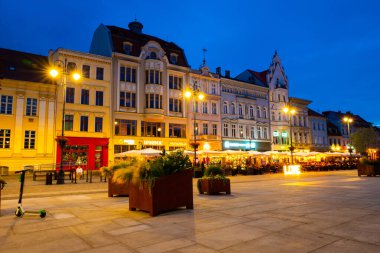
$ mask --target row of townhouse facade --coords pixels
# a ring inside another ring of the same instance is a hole
[[[322,115],[310,117],[308,106],[311,101],[289,97],[289,84],[279,57],[276,51],[268,69],[261,72],[247,70],[232,78],[227,70],[223,76],[220,67],[214,73],[204,64],[198,69],[191,68],[182,49],[175,44],[143,33],[141,23],[134,21],[129,24],[129,29],[112,26],[100,25],[94,33],[89,54],[60,48],[55,51],[50,51],[48,57],[2,49],[1,56],[1,98],[0,121],[5,123],[0,126],[0,167],[5,165],[14,170],[26,164],[59,163],[62,159],[66,162],[82,162],[94,170],[114,162],[114,155],[128,150],[150,148],[164,150],[191,149],[195,138],[199,145],[199,150],[224,150],[229,149],[267,151],[271,150],[288,151],[291,138],[296,150],[326,149],[327,145],[318,138],[327,139],[327,135],[313,130],[314,121],[322,121],[327,134],[326,120]],[[46,74],[51,66],[58,66],[67,71],[54,80]],[[196,90],[205,94],[205,100],[199,100],[195,97],[185,98],[185,91]],[[62,153],[56,141],[62,134],[68,141]],[[81,72],[82,79],[75,81],[68,75],[75,70]],[[282,111],[285,106],[296,108],[296,114],[289,116]]]

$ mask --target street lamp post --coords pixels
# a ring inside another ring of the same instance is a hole
[[[67,78],[71,75],[74,80],[79,80],[81,76],[80,75],[80,74],[75,71],[71,73],[72,69],[68,69],[68,65],[66,57],[64,61],[60,60],[56,60],[54,64],[54,68],[51,69],[49,73],[55,79],[58,75],[62,75],[62,80],[61,85],[63,90],[63,94],[62,98],[63,100],[62,113],[61,132],[61,136],[56,138],[59,146],[60,146],[60,154],[61,158],[60,163],[60,169],[57,176],[57,184],[64,184],[63,156],[64,152],[63,151],[65,146],[67,142],[67,140],[64,136],[65,113],[66,99],[66,92]],[[76,65],[73,64],[74,69],[76,70]]]
[[[295,148],[294,147],[292,141],[292,130],[291,117],[295,114],[296,110],[293,108],[288,107],[284,107],[283,110],[284,113],[288,115],[289,119],[290,135],[290,145],[289,149],[291,153],[291,162],[293,165],[293,153]]]
[[[194,149],[194,166],[196,166],[197,158],[197,149],[199,145],[197,142],[197,138],[196,137],[198,129],[197,130],[196,123],[196,112],[197,114],[196,107],[196,99],[200,100],[201,102],[204,98],[204,94],[201,92],[200,87],[197,83],[198,82],[194,81],[193,84],[192,90],[189,90],[185,92],[185,97],[188,98],[192,97],[193,101],[193,126],[194,130],[193,135],[193,143],[192,145]]]
[[[347,145],[350,156],[349,157],[349,165],[351,165],[352,157],[352,153],[353,151],[350,139],[350,123],[354,122],[353,121],[353,119],[351,117],[347,116],[346,115],[343,119],[343,120],[347,125],[347,129],[348,141]]]

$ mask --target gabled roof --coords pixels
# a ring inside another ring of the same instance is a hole
[[[123,46],[123,42],[128,42],[132,43],[132,50],[131,55],[136,57],[140,57],[141,49],[147,42],[152,41],[158,42],[165,52],[169,60],[170,54],[174,53],[178,55],[177,63],[176,65],[187,67],[189,67],[186,57],[184,53],[184,50],[172,42],[168,42],[159,38],[149,35],[132,31],[128,29],[122,28],[115,26],[106,26],[109,30],[111,34],[113,46],[113,52],[124,53]]]
[[[308,109],[308,115],[311,116],[315,117],[326,118],[326,117],[319,113],[311,109]]]
[[[49,65],[47,56],[38,55],[25,52],[22,52],[8,49],[0,48],[0,79],[9,79],[25,81],[33,82],[48,83],[52,83],[49,79],[46,74]]]

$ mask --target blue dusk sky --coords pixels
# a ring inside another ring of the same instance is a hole
[[[380,124],[380,83],[379,79],[380,47],[380,1],[374,0],[353,1],[349,0],[287,1],[282,0],[260,1],[253,0],[243,1],[174,1],[156,0],[142,1],[122,0],[64,1],[26,0],[12,1],[0,0],[0,47],[39,54],[46,55],[50,49],[64,48],[88,52],[94,30],[102,23],[127,28],[129,22],[135,18],[144,24],[143,32],[175,43],[184,49],[191,68],[198,68],[203,60],[203,48],[207,49],[206,58],[207,64],[213,71],[219,66],[224,70],[230,70],[233,77],[247,69],[262,71],[268,68],[274,52],[278,51],[289,80],[290,96],[313,100],[310,108],[320,112],[327,110],[346,111],[361,115],[365,119],[376,124]]]

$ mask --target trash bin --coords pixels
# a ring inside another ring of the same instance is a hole
[[[51,173],[47,173],[46,176],[46,185],[52,185],[53,178],[53,174]]]

